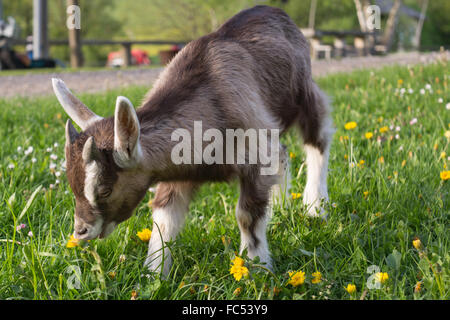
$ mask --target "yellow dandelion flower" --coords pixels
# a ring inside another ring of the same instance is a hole
[[[450,139],[450,130],[447,130],[444,134],[444,136],[448,139]]]
[[[437,150],[438,149],[438,145],[436,142],[433,147],[434,150]]]
[[[346,123],[344,127],[347,130],[351,130],[357,127],[357,123],[353,121]]]
[[[346,153],[344,156],[345,161],[346,160],[348,159],[348,155]]]
[[[384,272],[378,272],[376,275],[376,280],[382,284],[386,282],[389,278],[388,273]]]
[[[446,152],[442,151],[444,152],[441,152],[439,160],[440,159],[442,159],[446,157]]]
[[[364,191],[363,194],[365,198],[368,196],[370,192],[368,191]]]
[[[69,240],[66,245],[67,248],[71,248],[75,247],[79,245],[79,239],[77,239],[72,235],[71,235]]]
[[[384,164],[385,161],[383,156],[381,156],[378,161],[379,161],[380,164]]]
[[[244,264],[244,260],[241,258],[237,256],[232,260],[233,265],[240,266],[241,268]]]
[[[235,280],[239,281],[241,280],[243,276],[247,276],[249,272],[247,268],[245,266],[241,266],[233,265],[230,270],[230,274],[231,274],[234,276]]]
[[[382,127],[379,129],[380,134],[381,133],[384,133],[388,131],[390,129],[386,126]]]
[[[141,239],[139,240],[145,241],[143,242],[148,242],[150,240],[152,232],[150,229],[146,228],[141,231],[138,231],[136,235]]]
[[[414,289],[414,293],[417,293],[421,291],[422,287],[422,282],[418,281],[420,282],[417,282]]]
[[[291,151],[289,155],[291,159],[295,158],[297,156],[292,152]]]
[[[398,82],[398,86],[401,86],[403,84],[403,80],[402,79],[398,79],[397,84]]]
[[[440,173],[440,178],[445,181],[446,180],[450,179],[450,171],[443,171],[441,172]]]
[[[365,135],[366,140],[367,139],[371,139],[373,137],[373,133],[371,132],[366,132]]]
[[[57,119],[61,119],[62,117],[61,113],[57,113],[56,115]]]
[[[403,168],[406,164],[406,160],[403,160],[401,164],[401,165]]]
[[[317,272],[312,273],[312,275],[314,278],[310,281],[314,284],[320,283],[322,280],[321,281],[322,276],[321,273],[317,271]]]
[[[46,123],[44,123],[44,128],[47,129],[49,128],[49,125]]]
[[[112,279],[114,279],[116,276],[116,272],[112,271],[108,273],[109,277]]]
[[[303,284],[305,280],[305,273],[301,271],[296,271],[298,272],[293,271],[291,272],[289,272],[289,279],[288,284],[290,284],[295,287],[296,287]]]
[[[413,240],[412,243],[415,249],[416,248],[417,250],[421,249],[422,245],[421,240],[418,238],[417,238]]]
[[[354,294],[352,293],[356,292],[356,286],[353,284],[348,284],[346,288],[345,286],[345,290],[350,294]]]
[[[295,200],[301,197],[303,195],[300,193],[291,193],[292,199]]]

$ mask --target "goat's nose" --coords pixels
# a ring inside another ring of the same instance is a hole
[[[86,229],[88,228],[84,227],[78,230],[77,231],[78,235],[82,235],[86,234],[88,230]]]

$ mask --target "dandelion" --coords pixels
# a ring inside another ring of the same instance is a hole
[[[244,260],[241,258],[236,256],[232,261],[233,264],[230,269],[230,274],[232,274],[234,276],[235,280],[239,281],[241,280],[243,276],[247,276],[249,272],[247,268],[244,265]]]
[[[152,232],[150,229],[147,228],[137,232],[137,236],[139,237],[141,241],[148,242],[150,240]]]
[[[305,280],[305,273],[301,271],[291,271],[293,272],[289,272],[289,279],[288,284],[290,284],[295,287],[296,287],[303,284]]]
[[[233,295],[238,296],[241,292],[241,288],[239,287],[234,290]]]
[[[441,152],[439,160],[440,159],[444,159],[446,156],[446,152],[442,151],[444,152]]]
[[[320,272],[316,271],[317,272],[312,273],[312,275],[314,278],[310,281],[314,284],[320,283],[322,280],[321,281],[322,276]]]
[[[353,284],[348,284],[346,288],[345,286],[345,290],[350,294],[353,294],[356,290],[356,286]]]
[[[370,192],[369,191],[365,191],[363,192],[364,198],[368,198],[366,197],[368,196]]]
[[[450,130],[447,130],[444,134],[444,136],[448,139],[450,139]]]
[[[345,127],[346,130],[351,130],[357,127],[357,123],[353,121],[351,122],[346,123],[344,127]]]
[[[378,272],[375,276],[377,281],[381,283],[382,284],[386,282],[389,278],[388,273],[384,272]]]
[[[381,156],[378,160],[380,164],[384,164],[385,161],[383,156]]]
[[[292,152],[291,151],[289,155],[291,159],[295,158],[297,156]]]
[[[415,238],[412,242],[412,244],[414,247],[415,248],[418,250],[420,250],[422,246],[421,240],[419,238]]]
[[[401,164],[401,165],[403,168],[406,164],[406,160],[403,160]]]
[[[382,127],[381,127],[379,131],[381,132],[379,133],[384,133],[388,131],[390,129],[386,126]]]
[[[367,139],[371,139],[373,137],[373,133],[371,132],[366,132],[365,135],[366,140]]]
[[[441,173],[440,171],[440,176],[441,180],[445,181],[449,179],[450,179],[450,171],[442,171]]]
[[[408,123],[411,125],[412,125],[416,124],[418,120],[416,119],[418,118],[414,118]]]
[[[303,195],[300,193],[291,193],[292,199],[295,200],[301,197]]]
[[[67,248],[71,248],[75,247],[79,245],[79,240],[77,239],[72,235],[71,235],[69,240],[66,245]]]
[[[49,125],[46,123],[44,123],[44,128],[47,129],[49,128]]]
[[[114,279],[116,276],[116,272],[112,271],[108,273],[108,276],[112,279]]]
[[[422,282],[420,281],[418,281],[415,286],[414,291],[414,293],[417,293],[421,291],[422,287]]]
[[[398,86],[401,86],[403,84],[403,80],[402,79],[398,79],[397,83],[398,81]]]

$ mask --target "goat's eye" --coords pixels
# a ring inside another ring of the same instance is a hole
[[[108,188],[100,188],[98,191],[98,197],[101,198],[106,198],[110,196],[112,192],[112,189]]]

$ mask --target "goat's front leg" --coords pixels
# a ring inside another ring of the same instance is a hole
[[[175,239],[184,224],[185,218],[194,189],[194,185],[189,182],[181,182],[177,183],[159,183],[156,190],[155,198],[152,203],[153,209],[153,227],[151,239],[150,238],[147,258],[144,264],[152,271],[162,273],[166,277],[169,273],[172,261],[170,250],[165,243]]]
[[[240,189],[240,196],[236,210],[236,216],[241,236],[240,254],[247,248],[249,258],[252,259],[258,257],[267,268],[272,269],[270,254],[266,237],[266,229],[268,216],[267,214],[269,199],[269,193],[271,186],[270,177],[266,176],[259,176],[255,179],[251,178],[245,178],[241,179]]]

